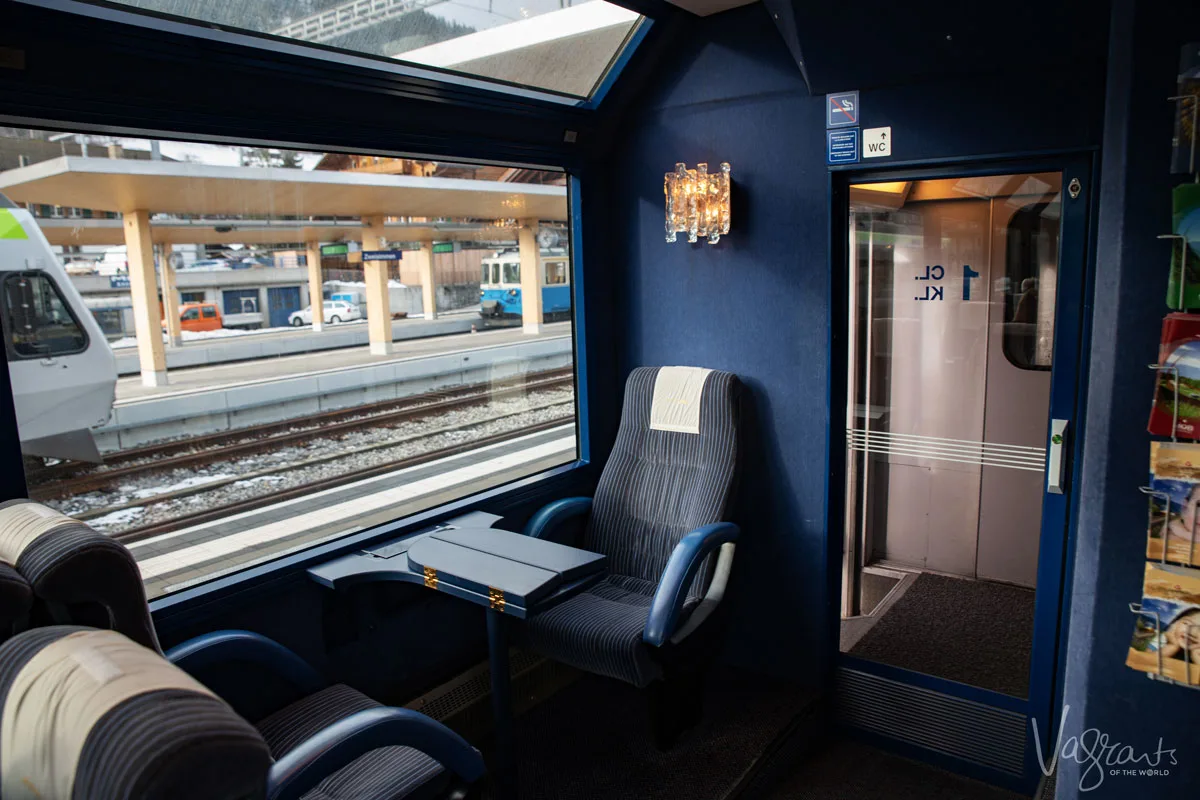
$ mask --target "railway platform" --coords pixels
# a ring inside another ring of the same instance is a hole
[[[181,346],[165,348],[165,356],[170,382],[163,389],[169,390],[178,385],[183,376],[175,370],[267,358],[316,353],[325,351],[368,346],[369,340],[366,320],[327,326],[320,332],[313,332],[310,325],[294,329],[255,332],[186,341]],[[436,319],[428,320],[419,317],[394,320],[392,324],[392,338],[396,342],[470,332],[473,326],[481,328],[478,307],[440,313]],[[119,376],[136,376],[140,373],[137,346],[113,347]]]
[[[172,375],[174,383],[164,387],[145,387],[136,376],[119,379],[112,417],[107,425],[93,431],[101,453],[110,453],[181,435],[199,435],[310,415],[320,411],[388,400],[437,389],[511,377],[520,374],[569,366],[573,357],[569,322],[547,325],[539,335],[523,334],[520,329],[504,329],[411,340],[397,344],[397,352],[386,356],[372,355],[367,346],[183,370]]]

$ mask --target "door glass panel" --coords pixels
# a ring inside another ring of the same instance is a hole
[[[1059,245],[1060,173],[1037,173],[852,185],[851,190],[846,504],[842,605],[842,650],[855,656],[1017,696],[1027,695],[1041,519]]]

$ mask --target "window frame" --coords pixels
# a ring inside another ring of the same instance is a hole
[[[40,277],[45,279],[49,284],[70,318],[83,337],[83,343],[79,348],[62,352],[49,354],[25,355],[16,352],[9,323],[4,325],[4,345],[9,361],[25,361],[50,359],[75,355],[85,352],[92,342],[86,328],[81,322],[52,275],[44,270],[28,269],[4,273],[1,285],[5,285],[11,280],[25,276]],[[7,292],[5,291],[5,304],[7,301]]]
[[[262,128],[244,116],[200,108],[186,114],[169,107],[147,106],[146,114],[132,119],[127,112],[127,88],[82,94],[65,73],[48,78],[56,89],[49,99],[32,106],[19,73],[9,87],[0,84],[0,124],[68,132],[505,165],[564,171],[568,190],[572,351],[574,359],[576,459],[151,600],[156,617],[194,614],[202,604],[221,603],[244,592],[285,581],[304,580],[302,570],[308,565],[378,542],[415,533],[430,523],[480,508],[499,512],[589,490],[594,481],[590,429],[583,208],[583,180],[590,185],[595,153],[562,133],[577,131],[585,144],[596,123],[588,120],[603,96],[620,76],[620,65],[609,69],[605,84],[576,106],[436,79],[398,74],[413,72],[395,63],[390,76],[367,58],[320,52],[320,47],[240,41],[252,38],[243,34],[196,30],[193,22],[175,24],[137,13],[68,0],[11,0],[15,6],[28,7],[16,18],[16,32],[30,37],[31,53],[88,42],[93,50],[149,63],[160,63],[164,47],[172,56],[162,80],[185,76],[202,61],[218,76],[265,68],[275,83],[288,91],[309,91],[313,80],[346,92],[364,92],[403,117],[406,109],[429,109],[431,100],[450,110],[420,131],[314,124],[310,113],[284,112]],[[679,14],[673,8],[647,6],[644,0],[615,0],[645,16],[637,37],[644,38],[656,17]],[[207,49],[181,48],[180,24],[213,42]],[[0,460],[14,469],[22,463],[15,435]],[[59,21],[66,27],[49,40],[36,34]],[[638,42],[627,43],[620,60],[626,62],[636,53]],[[503,119],[522,122],[516,129],[495,123]],[[24,496],[23,480],[7,496]],[[290,130],[295,139],[279,139],[279,131]],[[597,419],[607,430],[610,421],[606,412]],[[92,19],[106,35],[97,40]],[[607,372],[611,368],[602,354],[598,363]]]

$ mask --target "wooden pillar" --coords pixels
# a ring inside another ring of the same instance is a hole
[[[123,225],[127,250],[127,258],[136,336],[143,386],[162,386],[167,384],[167,371],[159,305],[149,218],[147,210],[137,210],[123,213]]]
[[[163,317],[166,323],[167,337],[167,342],[170,347],[182,347],[182,339],[178,292],[176,286],[176,279],[175,270],[170,261],[170,245],[156,245],[162,280],[162,295]]]
[[[539,246],[536,239],[538,221],[534,219],[521,220],[518,234],[523,331],[526,334],[538,334],[542,331],[543,313],[543,292],[544,278]]]
[[[320,244],[316,241],[310,241],[305,244],[310,304],[312,309],[312,331],[317,332],[322,331],[324,322],[323,295],[323,282],[322,277]]]
[[[411,257],[415,262],[416,269],[422,289],[423,313],[426,320],[435,319],[437,314],[436,303],[436,277],[433,265],[432,241],[422,241],[419,250],[405,252],[405,259]]]
[[[393,352],[392,327],[388,286],[388,261],[369,261],[363,260],[370,352],[374,355],[388,355]],[[384,249],[385,243],[384,216],[363,218],[363,226],[362,246],[364,251]]]

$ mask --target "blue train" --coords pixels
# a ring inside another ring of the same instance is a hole
[[[516,250],[508,250],[483,259],[481,281],[481,315],[485,327],[501,327],[521,324],[522,316],[521,280],[519,255]],[[541,251],[541,266],[543,270],[543,322],[569,319],[571,307],[570,258],[563,247]]]

